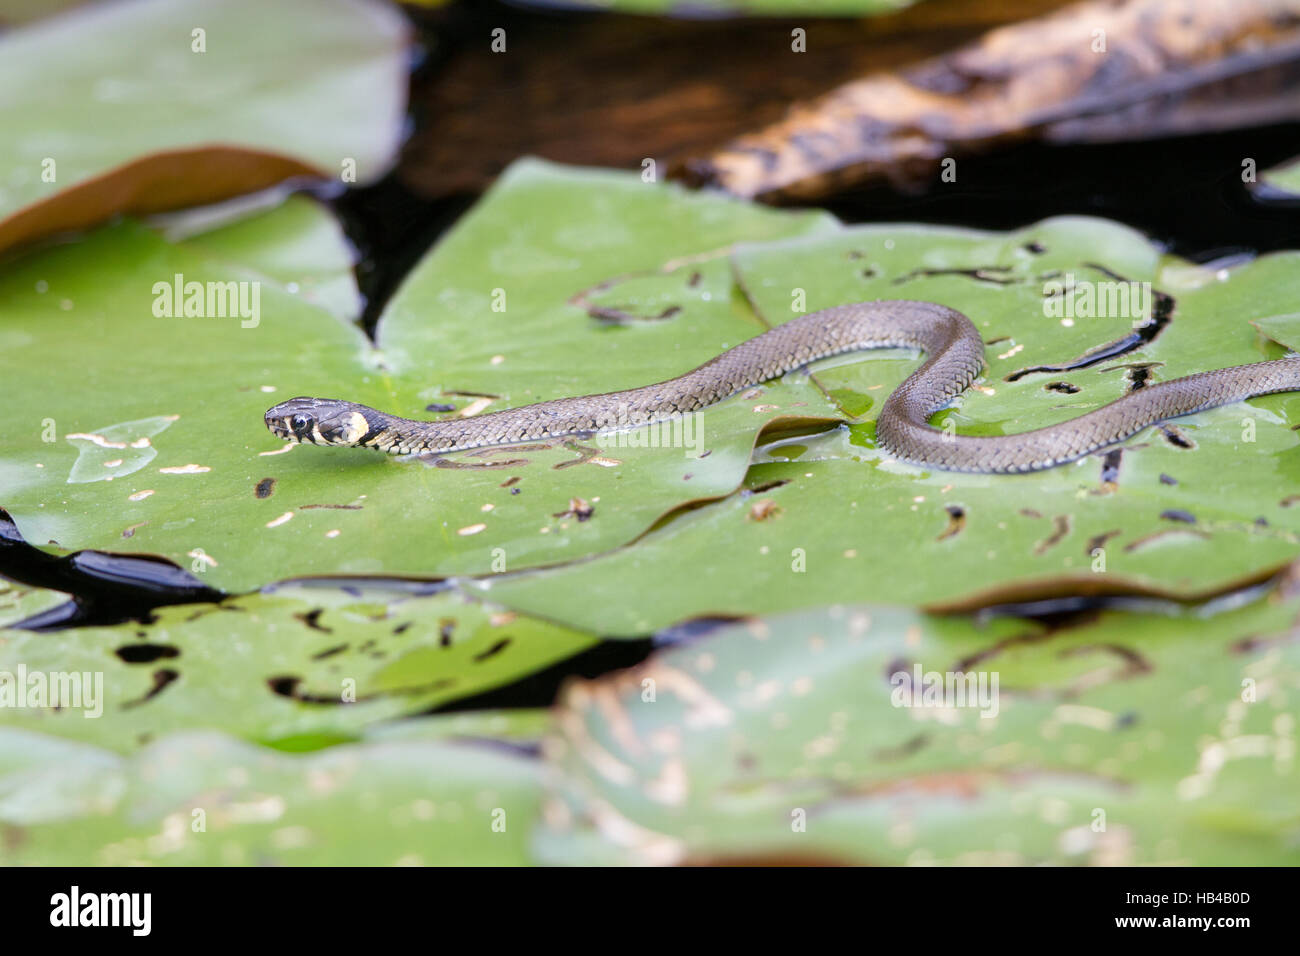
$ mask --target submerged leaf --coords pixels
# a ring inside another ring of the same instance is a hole
[[[932,617],[892,607],[833,607],[732,625],[695,644],[661,652],[634,670],[571,686],[558,707],[555,732],[543,748],[551,764],[550,795],[537,850],[546,863],[737,863],[1223,865],[1299,863],[1295,744],[1300,686],[1299,600],[1284,591],[1234,610],[1130,613],[1113,611],[1073,618],[1051,629],[1004,619],[982,628],[965,619]]]
[[[154,739],[161,730],[214,729],[288,749],[310,749],[347,739],[380,722],[417,713],[518,680],[595,645],[594,636],[469,601],[451,591],[422,597],[410,590],[285,586],[265,594],[252,594],[215,605],[194,604],[160,609],[151,623],[79,628],[50,633],[7,631],[0,642],[0,674],[27,674],[31,685],[21,703],[0,707],[0,724],[58,735],[127,752]]]
[[[522,865],[533,862],[527,845],[538,802],[537,762],[502,749],[437,741],[378,741],[337,746],[316,754],[294,755],[263,749],[218,733],[174,733],[126,758],[82,745],[6,728],[0,733],[0,859],[4,865],[440,865]]]

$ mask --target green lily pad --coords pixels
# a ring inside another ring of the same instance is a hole
[[[81,744],[5,727],[0,733],[0,858],[3,865],[452,865],[471,860],[480,865],[523,865],[532,862],[527,845],[538,804],[537,762],[502,750],[438,741],[381,741],[344,745],[306,756],[281,754],[215,733],[173,733],[128,758]]]
[[[323,307],[343,319],[353,322],[359,318],[363,305],[354,273],[351,248],[336,217],[322,203],[296,194],[271,207],[262,208],[210,225],[190,211],[171,218],[164,234],[167,239],[227,260],[241,268],[241,277],[273,281],[309,303]]]
[[[643,182],[636,176],[518,163],[413,272],[380,321],[377,351],[356,331],[275,284],[260,284],[259,319],[154,316],[156,283],[245,281],[231,260],[257,267],[267,247],[259,228],[279,236],[284,208],[247,224],[212,255],[201,236],[176,245],[131,222],[101,230],[82,241],[28,255],[0,275],[0,294],[8,304],[0,328],[14,404],[0,424],[0,502],[36,547],[152,552],[203,573],[206,584],[233,592],[285,577],[324,573],[434,575],[497,572],[589,555],[631,541],[669,510],[732,492],[745,473],[756,434],[772,422],[834,418],[838,410],[805,381],[771,383],[692,417],[693,433],[662,431],[651,447],[635,445],[649,430],[583,442],[557,441],[460,455],[441,463],[393,459],[370,451],[283,445],[262,424],[265,408],[294,394],[348,398],[408,416],[432,418],[425,405],[445,402],[464,412],[642,384],[678,374],[765,328],[736,294],[725,252],[737,240],[824,233],[837,227],[825,215],[777,212]],[[659,315],[665,293],[681,309],[670,317],[612,325],[587,313],[597,305]],[[49,381],[76,381],[78,388],[50,390]]]
[[[393,161],[401,133],[406,86],[407,27],[401,14],[382,3],[296,0],[268,5],[251,0],[142,0],[74,11],[0,35],[0,127],[22,134],[6,136],[0,150],[0,248],[100,222],[118,212],[153,212],[252,192],[294,176],[339,177],[346,183],[376,180]]]
[[[1300,420],[1300,393],[1277,394],[1179,419],[1169,429],[1151,428],[1125,443],[1123,451],[1028,475],[965,475],[894,462],[874,445],[874,420],[886,395],[916,366],[916,358],[862,353],[815,372],[816,381],[858,421],[843,435],[769,448],[747,477],[745,492],[678,516],[631,546],[574,567],[549,569],[466,584],[512,607],[607,634],[638,635],[698,615],[768,613],[851,600],[969,606],[1055,594],[1152,592],[1188,598],[1265,576],[1300,552],[1300,440],[1291,426]],[[987,373],[934,422],[952,420],[959,434],[1005,434],[1064,421],[1119,397],[1138,374],[1160,381],[1192,372],[1280,357],[1285,350],[1257,330],[1292,321],[1300,286],[1300,255],[1287,252],[1217,272],[1159,256],[1140,236],[1116,224],[1071,218],[1048,221],[1011,234],[991,234],[931,227],[877,226],[848,229],[834,235],[737,251],[737,275],[761,316],[773,324],[789,317],[793,294],[805,290],[807,311],[870,298],[901,297],[945,303],[970,315],[987,342]],[[1142,315],[1047,316],[1044,295],[1058,281],[1111,281],[1110,274],[1146,283],[1172,297],[1173,315],[1160,333],[1124,355],[1072,370],[1049,370],[1133,333]],[[627,580],[653,599],[575,605],[563,598],[577,588],[612,588]]]
[[[1,632],[0,672],[27,677],[28,697],[0,709],[0,725],[56,735],[127,752],[154,739],[161,730],[214,729],[289,750],[309,750],[356,737],[362,729],[514,681],[592,646],[596,638],[560,626],[487,607],[450,592],[424,596],[394,590],[288,586],[266,593],[248,595],[212,605],[188,605],[159,609],[153,623],[70,629],[53,633]],[[56,675],[74,675],[82,696],[56,709],[54,700],[33,698],[37,680],[53,691]],[[484,723],[487,737],[498,733]]]
[[[1300,602],[1294,594],[1275,593],[1236,609],[1104,613],[1078,618],[1054,629],[1003,619],[981,628],[964,618],[941,618],[883,606],[831,607],[733,625],[693,645],[661,652],[636,669],[572,686],[558,704],[554,735],[545,742],[551,785],[536,852],[546,863],[827,862],[890,864],[1296,865],[1300,860],[1295,737],[1300,706],[1300,644],[1295,639]]]
[[[538,745],[550,726],[550,712],[541,708],[514,708],[499,710],[470,710],[454,713],[408,718],[396,721],[371,724],[363,729],[362,736],[363,740],[429,740],[453,738],[495,741],[526,747]]]
[[[1260,177],[1260,183],[1276,194],[1285,197],[1296,198],[1300,197],[1300,158],[1293,161],[1265,171]]]

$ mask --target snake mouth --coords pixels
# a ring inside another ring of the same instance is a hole
[[[267,422],[268,429],[277,437],[291,444],[298,444],[303,441],[289,429],[282,424],[275,424]]]
[[[279,404],[267,410],[264,414],[264,422],[267,428],[280,439],[293,444],[313,442],[320,436],[317,431],[318,421],[317,407],[321,400],[299,397]]]

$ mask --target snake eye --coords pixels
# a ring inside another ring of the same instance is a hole
[[[295,434],[300,434],[308,430],[311,424],[311,419],[307,415],[299,413],[294,415],[290,421],[291,427]]]

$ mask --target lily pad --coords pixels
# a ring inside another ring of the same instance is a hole
[[[547,863],[812,862],[892,864],[1294,865],[1300,861],[1295,738],[1300,696],[1300,644],[1295,639],[1300,600],[1283,590],[1234,609],[1102,613],[1077,617],[1051,629],[1006,619],[979,628],[966,618],[944,618],[878,606],[831,607],[732,625],[691,646],[660,652],[639,668],[571,686],[558,705],[554,735],[546,741],[551,787],[536,850]]]
[[[466,583],[510,606],[608,634],[640,635],[696,615],[769,613],[848,600],[968,607],[1059,594],[1156,593],[1189,599],[1266,576],[1300,552],[1300,437],[1300,393],[1278,394],[1190,416],[1141,432],[1119,450],[1029,475],[966,475],[894,462],[874,445],[874,420],[885,397],[916,365],[916,358],[861,353],[815,372],[815,378],[856,422],[844,438],[781,445],[750,471],[744,492],[679,516],[630,547],[582,564]],[[1258,331],[1291,320],[1300,290],[1300,253],[1276,253],[1235,269],[1214,271],[1157,254],[1139,235],[1112,222],[1056,219],[1005,235],[909,225],[860,227],[830,236],[737,251],[734,267],[760,315],[773,324],[789,317],[794,294],[804,291],[808,310],[871,298],[902,297],[943,303],[969,314],[988,342],[986,374],[934,422],[952,421],[958,434],[1005,434],[1060,422],[1111,401],[1139,382],[1283,356],[1286,350]],[[1060,282],[1076,289],[1117,280],[1145,282],[1166,296],[1160,314],[1049,315]],[[562,599],[575,588],[609,587],[630,580],[654,600],[573,604]]]
[[[314,749],[358,736],[362,729],[514,681],[594,645],[593,636],[468,601],[453,591],[423,596],[418,591],[288,586],[208,605],[188,605],[160,609],[152,623],[79,628],[49,633],[7,631],[0,642],[0,670],[28,687],[24,700],[0,708],[0,725],[53,734],[127,752],[154,739],[160,730],[213,729],[291,750]],[[38,681],[51,692],[59,675],[69,675],[82,695],[71,704],[33,696]],[[486,722],[485,735],[496,735]]]
[[[363,740],[431,740],[452,738],[495,742],[526,749],[538,746],[550,726],[550,712],[541,708],[512,708],[498,710],[480,709],[411,718],[368,725],[362,732]]]
[[[404,17],[390,6],[365,0],[292,1],[268,5],[251,0],[139,0],[80,9],[3,34],[0,44],[0,127],[24,133],[6,137],[0,149],[0,249],[60,232],[85,228],[120,212],[143,213],[203,203],[264,188],[291,177],[341,178],[344,182],[368,182],[381,176],[395,157],[403,122],[408,34]]]
[[[522,865],[532,862],[527,846],[538,803],[537,762],[499,749],[437,741],[381,741],[338,746],[316,754],[287,755],[215,733],[173,733],[130,757],[8,727],[0,731],[0,859],[4,865],[452,865],[471,860],[480,865]]]
[[[353,251],[336,218],[326,206],[303,195],[293,195],[270,207],[256,210],[206,228],[194,228],[204,222],[188,212],[171,222],[164,234],[167,238],[249,269],[258,278],[278,282],[288,293],[298,295],[306,302],[323,307],[343,319],[353,322],[359,318],[363,304],[353,271]]]
[[[260,318],[157,316],[158,284],[248,281],[232,260],[265,272],[263,232],[280,235],[282,210],[241,226],[212,256],[200,236],[176,245],[131,222],[104,229],[80,241],[26,256],[0,276],[0,294],[8,304],[0,329],[14,405],[0,426],[0,502],[37,547],[143,551],[165,555],[225,590],[247,590],[280,578],[310,574],[442,575],[497,572],[588,555],[632,541],[669,510],[732,492],[745,473],[756,434],[773,423],[834,419],[839,411],[805,380],[771,383],[691,417],[691,433],[669,429],[645,447],[649,429],[585,442],[557,441],[460,455],[444,461],[397,460],[370,451],[283,445],[264,428],[261,415],[269,405],[297,394],[351,399],[411,417],[433,418],[426,405],[453,405],[459,414],[641,384],[679,374],[765,328],[736,294],[725,251],[738,240],[824,233],[837,227],[826,215],[777,212],[643,182],[638,177],[521,162],[417,267],[380,320],[377,351],[360,333],[274,284],[260,284]],[[679,309],[669,317],[611,324],[591,316],[596,302],[634,315],[661,314],[666,295]],[[78,388],[50,390],[49,381],[76,381]]]
[[[1260,176],[1260,184],[1266,188],[1266,196],[1295,199],[1300,198],[1300,157],[1290,162],[1266,171]]]

